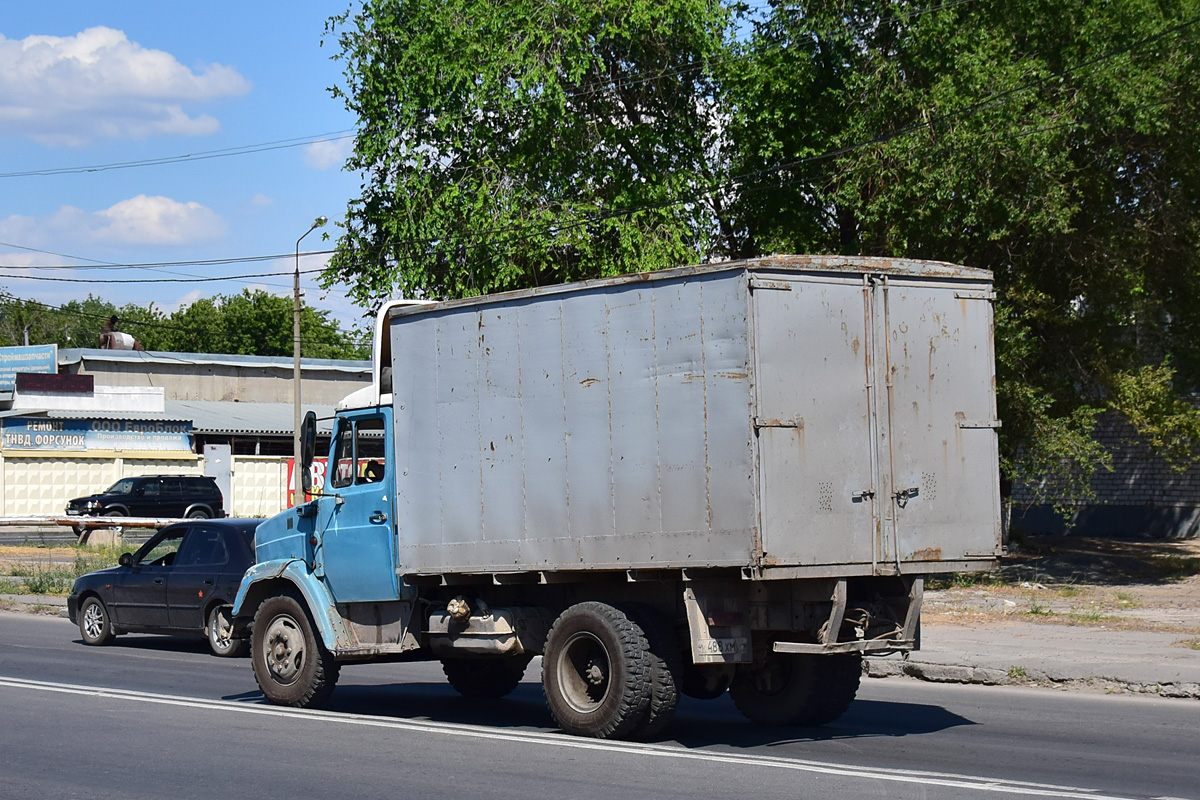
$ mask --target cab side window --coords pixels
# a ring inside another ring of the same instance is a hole
[[[355,484],[363,484],[382,481],[385,469],[385,431],[383,418],[367,418],[352,423],[347,420],[340,420],[334,454],[334,472],[331,484],[335,489]]]
[[[353,483],[355,473],[354,462],[354,426],[348,421],[339,419],[339,425],[336,446],[334,454],[334,470],[330,484],[335,488],[343,488]]]
[[[357,426],[356,447],[358,462],[356,472],[358,484],[383,481],[385,465],[384,424],[382,417],[360,421]]]

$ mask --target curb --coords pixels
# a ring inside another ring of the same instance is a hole
[[[956,665],[907,660],[902,661],[866,658],[863,662],[863,676],[872,678],[906,677],[936,683],[952,683],[989,685],[1048,686],[1060,688],[1086,688],[1112,693],[1147,694],[1167,698],[1200,699],[1200,683],[1144,683],[1103,676],[1078,677],[1056,672],[1013,667],[1008,670],[967,665]]]

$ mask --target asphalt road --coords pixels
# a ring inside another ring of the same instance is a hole
[[[109,647],[87,648],[64,619],[0,612],[0,798],[188,798],[192,797],[341,798],[398,796],[474,798],[621,798],[630,797],[947,798],[951,797],[1200,798],[1200,767],[1196,742],[1200,703],[999,687],[932,685],[901,679],[867,681],[848,714],[824,729],[764,729],[744,721],[727,698],[706,702],[685,699],[664,739],[650,744],[594,742],[556,733],[542,702],[535,661],[521,688],[504,700],[484,704],[461,699],[446,685],[436,664],[346,666],[328,709],[314,713],[264,705],[246,659],[224,660],[209,655],[201,641],[125,635]]]

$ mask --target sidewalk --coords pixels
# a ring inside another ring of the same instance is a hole
[[[1108,629],[1098,626],[1046,624],[1018,621],[1002,621],[974,627],[954,624],[923,624],[921,649],[904,660],[898,657],[868,658],[864,673],[870,677],[906,676],[934,682],[1034,685],[1088,688],[1117,692],[1147,693],[1167,697],[1200,699],[1200,651],[1189,646],[1197,637],[1182,634]]]

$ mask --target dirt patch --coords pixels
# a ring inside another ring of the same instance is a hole
[[[1200,540],[1146,542],[1047,536],[1026,539],[1011,547],[998,570],[989,573],[948,576],[930,583],[925,602],[926,619],[972,625],[1016,617],[1028,622],[1200,634]]]

